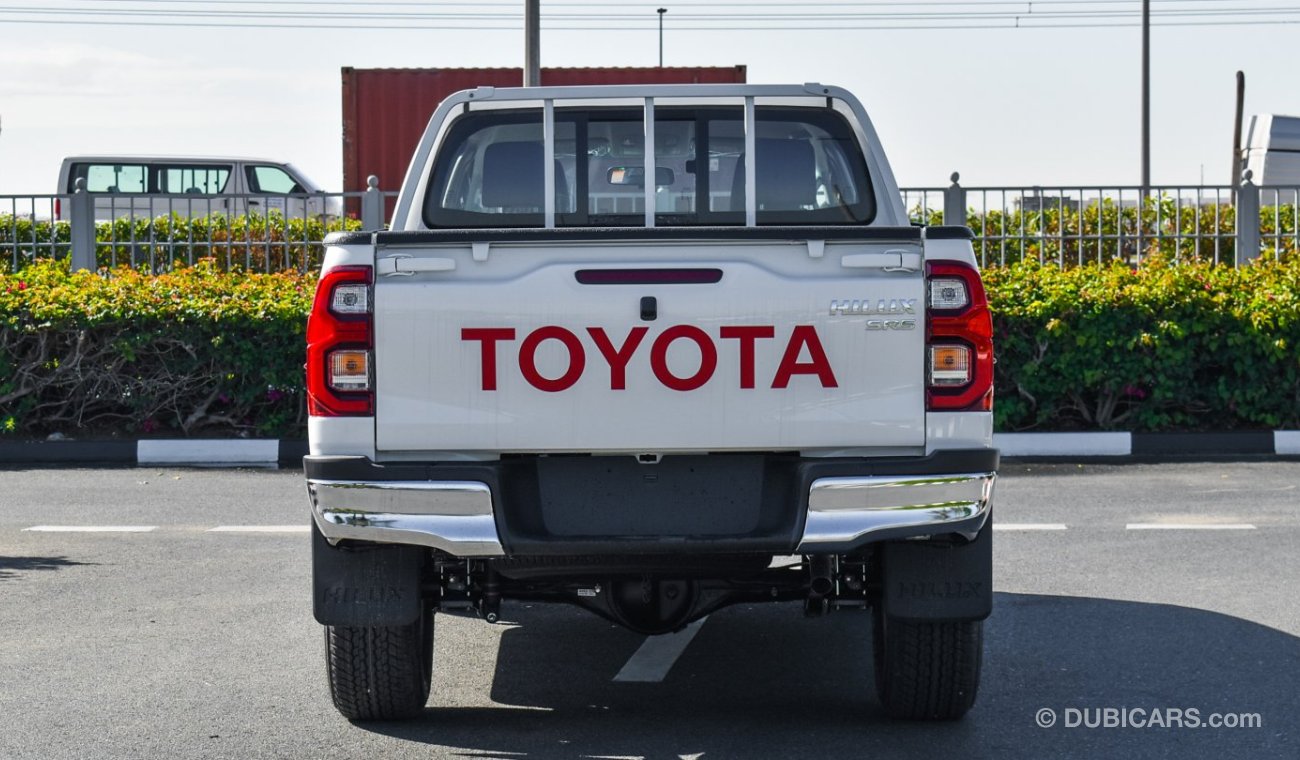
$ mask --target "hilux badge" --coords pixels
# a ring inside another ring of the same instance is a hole
[[[894,315],[915,314],[915,306],[917,299],[871,299],[855,300],[831,300],[829,314],[833,316],[876,315]]]

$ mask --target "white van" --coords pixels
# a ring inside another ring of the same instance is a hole
[[[1261,192],[1261,201],[1267,204],[1295,202],[1300,185],[1300,117],[1266,114],[1252,115],[1246,143],[1243,153],[1243,168],[1252,170],[1252,183],[1267,188]]]
[[[264,159],[229,157],[85,155],[64,158],[60,171],[58,193],[73,194],[77,179],[86,179],[86,190],[93,195],[96,221],[123,217],[150,218],[175,213],[185,217],[204,216],[214,213],[237,215],[278,211],[288,217],[337,216],[341,211],[341,198],[323,198],[321,189],[292,164]],[[59,219],[70,218],[70,205],[62,202],[55,207]]]

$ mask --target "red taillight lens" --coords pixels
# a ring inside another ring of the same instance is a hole
[[[971,266],[957,262],[930,262],[927,266],[927,411],[991,411],[993,396],[993,362],[992,325],[985,292],[978,272]]]
[[[307,368],[308,413],[313,416],[369,416],[374,414],[373,353],[372,269],[368,266],[341,266],[324,273],[318,284],[307,328]]]

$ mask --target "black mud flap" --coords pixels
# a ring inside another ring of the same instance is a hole
[[[982,620],[988,617],[992,608],[992,522],[990,518],[974,541],[962,544],[914,541],[891,542],[882,546],[883,594],[884,613],[891,618],[911,622],[952,622]]]
[[[372,627],[406,625],[416,620],[421,613],[420,578],[424,550],[418,547],[389,545],[356,545],[333,548],[313,525],[313,607],[315,619],[323,625]]]

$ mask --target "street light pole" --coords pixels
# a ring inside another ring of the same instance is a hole
[[[524,87],[535,87],[540,86],[540,0],[525,0],[525,63],[523,81]]]
[[[659,21],[659,66],[661,69],[664,65],[663,54],[663,25],[664,15],[668,12],[666,8],[661,7],[657,9]]]
[[[1149,52],[1150,34],[1150,0],[1143,0],[1142,7],[1142,74],[1141,97],[1141,183],[1142,197],[1146,197],[1150,188],[1150,56]]]

